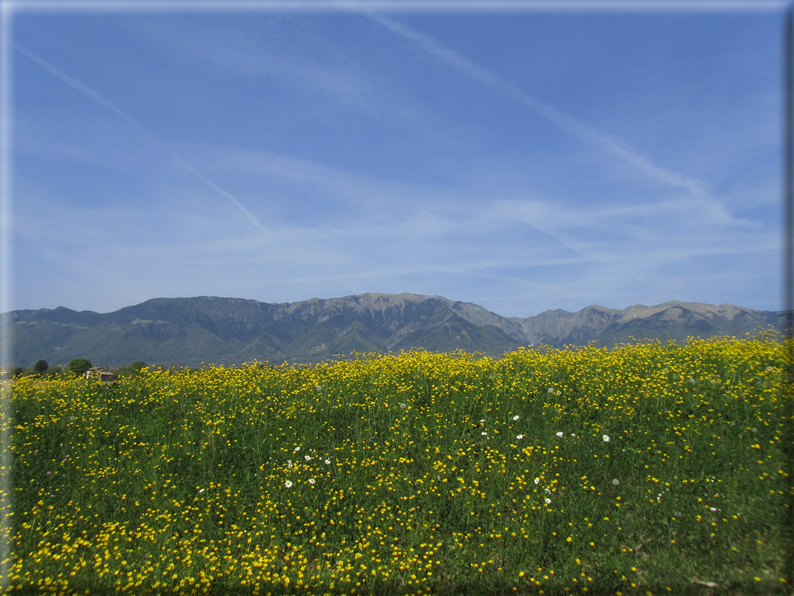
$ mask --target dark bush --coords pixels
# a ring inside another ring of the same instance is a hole
[[[67,367],[67,371],[74,374],[79,375],[84,375],[92,366],[92,364],[88,359],[79,358],[78,359],[74,359],[69,362]]]

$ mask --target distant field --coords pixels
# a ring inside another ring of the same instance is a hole
[[[785,580],[785,518],[792,484],[783,451],[784,419],[791,398],[784,391],[785,344],[769,336],[760,339],[693,341],[685,345],[640,344],[613,349],[519,350],[496,360],[459,353],[436,355],[424,352],[362,357],[328,365],[270,368],[257,365],[189,371],[146,371],[110,385],[84,379],[52,380],[20,379],[13,390],[13,551],[10,593],[249,594],[792,594]]]

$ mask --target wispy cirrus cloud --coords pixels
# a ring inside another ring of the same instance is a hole
[[[659,26],[637,50],[638,32],[619,19],[591,28],[588,23],[547,36],[543,19],[443,22],[373,14],[375,24],[351,3],[343,18],[153,18],[57,23],[29,23],[17,38],[23,46],[18,127],[19,251],[26,306],[56,306],[69,285],[73,308],[116,308],[157,295],[230,295],[277,302],[346,295],[364,291],[424,293],[477,302],[501,314],[526,316],[547,308],[578,309],[594,301],[613,307],[672,299],[734,301],[764,293],[775,269],[773,219],[756,204],[745,210],[741,198],[775,186],[754,167],[768,156],[760,149],[750,158],[731,123],[753,112],[745,137],[757,133],[756,121],[770,125],[753,90],[770,86],[747,84],[748,101],[737,105],[724,95],[724,71],[711,78],[700,76],[725,56],[709,37],[694,44],[709,58],[694,68],[672,51],[685,28]],[[56,105],[58,95],[36,95],[46,85],[61,85],[79,100]],[[120,272],[110,297],[94,273],[105,268]],[[666,72],[643,79],[646,68],[658,56]],[[696,93],[681,91],[679,83],[717,101],[715,111]],[[747,81],[747,71],[730,63],[724,69]],[[56,56],[69,73],[40,57]],[[744,57],[749,46],[730,39]]]
[[[235,83],[241,79],[258,87],[266,83],[268,90],[286,90],[295,98],[323,98],[315,103],[318,109],[330,102],[337,108],[349,109],[361,114],[381,114],[388,99],[373,83],[369,74],[358,69],[353,61],[347,60],[338,47],[324,40],[322,35],[308,32],[295,20],[263,19],[254,17],[248,20],[246,27],[237,27],[232,31],[193,19],[185,21],[182,35],[175,36],[170,28],[154,21],[130,23],[128,27],[131,33],[146,40],[149,45],[157,48],[175,62],[181,61],[193,65],[200,64],[211,76]],[[320,51],[306,44],[306,34],[310,37],[312,43],[321,45],[326,51]],[[286,31],[295,35],[291,39]]]
[[[615,241],[625,243],[633,237],[637,243],[633,252],[647,256],[653,251],[664,251],[666,242],[689,248],[692,258],[718,244],[725,250],[741,251],[743,246],[756,245],[753,239],[763,235],[762,225],[756,221],[738,219],[727,214],[721,204],[713,200],[694,201],[685,193],[662,194],[657,200],[624,205],[602,205],[585,201],[562,208],[554,201],[524,187],[508,184],[482,189],[454,189],[417,184],[334,168],[309,160],[278,155],[265,151],[219,150],[212,160],[224,175],[232,178],[251,177],[250,185],[273,188],[276,181],[288,188],[312,189],[315,194],[348,206],[355,214],[354,220],[365,229],[386,228],[375,235],[402,230],[405,236],[432,234],[456,246],[455,237],[494,233],[518,222],[530,226],[546,238],[582,255],[591,255],[595,261],[609,258],[608,254],[592,252],[600,245],[619,251]],[[483,169],[478,172],[481,177],[497,179],[498,175]],[[338,211],[335,215],[336,225],[345,225]]]

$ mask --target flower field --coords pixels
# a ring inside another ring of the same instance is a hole
[[[497,360],[460,353],[369,355],[311,367],[249,365],[198,370],[147,370],[109,385],[87,379],[20,379],[12,391],[13,518],[9,593],[257,594],[792,594],[786,579],[787,516],[792,484],[783,444],[793,438],[784,423],[791,403],[784,382],[787,344],[774,337],[628,345],[611,350],[588,348],[518,350]]]

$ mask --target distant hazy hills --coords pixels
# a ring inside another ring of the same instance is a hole
[[[64,364],[75,358],[87,358],[95,364],[112,367],[128,364],[135,360],[164,365],[234,364],[256,360],[280,365],[283,361],[314,363],[352,352],[397,352],[417,347],[432,351],[450,351],[458,349],[495,356],[522,346],[543,344],[558,347],[591,343],[610,346],[636,339],[684,340],[687,336],[744,335],[761,327],[783,329],[785,313],[753,310],[725,304],[718,306],[699,303],[670,302],[650,307],[640,305],[618,310],[593,305],[575,313],[557,309],[529,318],[503,317],[471,303],[455,302],[442,297],[405,294],[390,295],[369,293],[333,299],[314,299],[293,303],[268,304],[251,300],[211,297],[154,299],[110,313],[78,312],[65,308],[13,311],[15,343],[15,366],[31,366],[41,358],[51,365]]]

